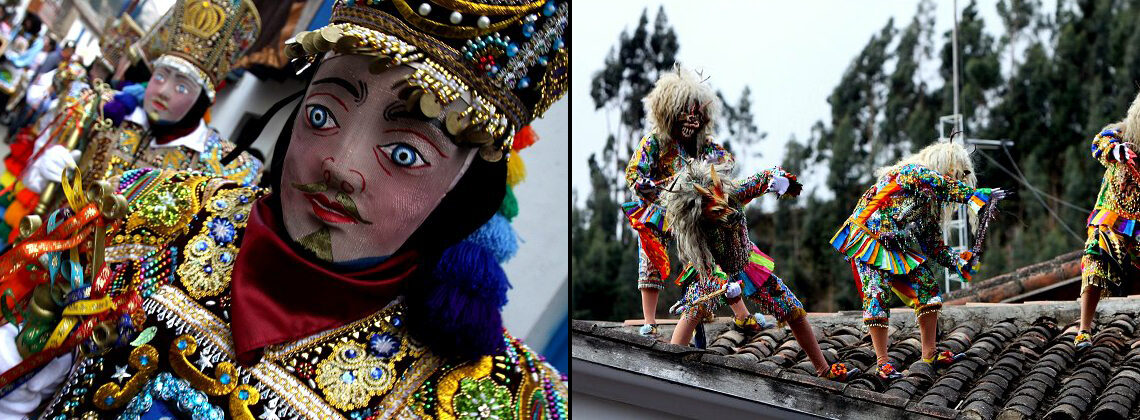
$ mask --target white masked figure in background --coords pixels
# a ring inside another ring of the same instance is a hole
[[[260,19],[255,8],[239,2],[234,5],[222,6],[209,2],[187,2],[184,7],[176,8],[162,24],[165,52],[154,61],[152,75],[140,97],[138,87],[125,89],[104,106],[104,115],[117,124],[113,130],[94,133],[84,148],[81,168],[88,181],[109,178],[133,169],[146,168],[199,171],[209,175],[225,177],[244,185],[257,184],[263,163],[244,152],[230,157],[235,145],[206,124],[207,109],[215,102],[217,88],[233,65],[248,49],[260,33]],[[34,162],[23,178],[24,184],[37,192],[50,182],[58,182],[65,168],[76,166],[77,160],[63,145],[53,145]],[[223,19],[216,21],[201,17],[218,13]]]

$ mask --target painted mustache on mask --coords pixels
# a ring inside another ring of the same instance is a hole
[[[373,222],[363,219],[358,210],[357,206],[350,196],[342,191],[337,190],[333,198],[343,209],[345,213],[349,216],[364,224],[372,224]],[[316,182],[307,184],[292,183],[292,186],[298,190],[305,193],[316,194],[328,191],[328,185],[323,182]]]

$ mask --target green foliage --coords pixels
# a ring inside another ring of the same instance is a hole
[[[1002,0],[996,5],[1000,21],[984,22],[974,1],[964,7],[959,18],[960,106],[970,138],[1013,140],[1013,148],[977,151],[975,158],[980,186],[1010,189],[1018,194],[1002,202],[1000,215],[991,227],[985,260],[977,279],[982,279],[1082,248],[1085,220],[1097,194],[1104,168],[1089,156],[1089,140],[1105,125],[1123,118],[1137,91],[1140,78],[1140,42],[1140,1],[1060,0],[1057,10],[1044,10],[1039,0]],[[933,2],[924,0],[913,19],[900,28],[890,19],[853,59],[829,97],[831,115],[813,125],[803,138],[788,141],[783,166],[815,186],[809,177],[822,177],[824,189],[794,200],[780,200],[774,212],[764,213],[757,205],[748,209],[752,239],[777,261],[776,273],[796,292],[810,312],[859,308],[849,266],[827,243],[873,179],[872,171],[936,140],[938,117],[953,113],[951,31],[934,36]],[[629,230],[620,218],[604,220],[594,214],[611,212],[618,202],[590,198],[585,209],[573,209],[573,317],[617,320],[640,317],[639,295],[636,290],[636,242],[628,233],[617,240],[618,229]],[[725,104],[727,123],[719,135],[738,149],[762,129],[752,124],[751,95],[746,91],[738,104]],[[622,37],[619,46],[661,33],[670,34],[674,49],[678,44],[673,29],[655,25],[654,33]],[[612,74],[622,75],[608,64],[595,77],[595,87],[604,93]],[[594,183],[591,197],[614,196],[613,183]],[[659,317],[679,292],[671,284],[661,298]],[[623,127],[640,133],[639,114],[630,114]],[[645,52],[654,59],[635,64],[635,69],[651,69],[663,60]],[[1042,193],[1040,197],[1018,180],[1019,176]],[[750,159],[737,151],[738,160]],[[932,81],[929,69],[938,69]]]

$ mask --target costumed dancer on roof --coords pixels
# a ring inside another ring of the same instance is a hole
[[[887,354],[890,298],[892,292],[915,311],[920,331],[922,360],[937,366],[949,365],[963,356],[948,351],[936,352],[937,316],[942,306],[936,263],[952,270],[967,281],[975,271],[978,259],[971,253],[958,254],[943,242],[943,227],[959,203],[966,203],[973,215],[990,201],[1002,199],[1006,193],[1000,189],[978,188],[970,155],[964,147],[954,142],[943,142],[930,145],[890,166],[879,168],[875,173],[877,182],[863,194],[851,215],[831,240],[832,245],[849,261],[862,301],[864,323],[869,329],[877,360],[879,378],[894,379],[902,376],[890,362]],[[988,210],[980,225],[986,226],[993,212]],[[984,227],[980,231],[984,240]]]
[[[767,192],[773,192],[782,197],[796,197],[802,188],[795,176],[778,167],[755,174],[739,182],[726,178],[733,165],[693,161],[678,174],[677,182],[662,194],[680,258],[689,264],[677,282],[685,284],[686,291],[682,301],[681,318],[672,336],[672,343],[682,345],[689,343],[697,325],[723,303],[742,306],[742,296],[758,304],[763,312],[776,318],[780,325],[787,324],[816,370],[816,375],[842,381],[859,371],[840,363],[829,365],[820,349],[800,301],[781,279],[772,272],[776,263],[749,240],[744,208],[751,200]]]
[[[1081,312],[1080,329],[1074,341],[1078,348],[1091,346],[1091,335],[1096,309],[1100,299],[1110,295],[1112,290],[1121,290],[1127,280],[1140,278],[1140,246],[1136,237],[1140,232],[1140,173],[1137,169],[1137,136],[1140,131],[1140,96],[1136,97],[1123,120],[1109,125],[1093,138],[1091,146],[1092,157],[1106,167],[1095,206],[1087,221],[1088,236],[1082,261]]]
[[[650,133],[643,138],[631,157],[625,172],[627,184],[639,199],[622,205],[633,229],[638,233],[638,288],[641,292],[644,321],[640,334],[657,336],[656,311],[659,292],[664,288],[670,269],[666,248],[670,239],[669,228],[665,210],[659,201],[661,191],[669,186],[684,168],[688,159],[718,163],[730,163],[734,161],[732,154],[712,140],[714,117],[719,109],[719,100],[710,86],[702,81],[693,71],[677,66],[675,70],[662,75],[644,101]],[[751,332],[759,331],[761,326],[754,316],[750,315],[742,301],[732,305],[736,328]]]

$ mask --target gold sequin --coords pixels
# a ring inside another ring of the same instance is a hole
[[[440,379],[437,389],[437,398],[439,402],[439,406],[438,415],[441,420],[453,420],[457,418],[453,404],[453,400],[455,396],[459,391],[460,385],[460,381],[468,378],[477,380],[489,376],[493,368],[493,358],[490,356],[483,356],[478,361],[456,368]]]

